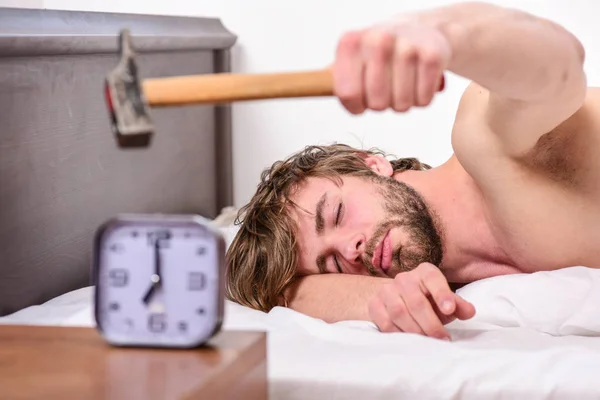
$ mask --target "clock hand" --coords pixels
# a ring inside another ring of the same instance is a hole
[[[146,293],[142,301],[147,305],[154,292],[161,284],[161,260],[160,253],[159,240],[156,238],[154,246],[154,273],[151,277],[152,285]]]
[[[152,284],[148,291],[146,293],[142,301],[147,305],[154,292],[155,288],[155,284]]]
[[[152,277],[151,278],[152,281],[155,285],[160,286],[161,282],[161,258],[159,240],[158,238],[155,242],[154,249],[154,273]]]

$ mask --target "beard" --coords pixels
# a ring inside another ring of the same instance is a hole
[[[373,266],[372,260],[376,247],[391,228],[400,228],[408,237],[407,243],[396,243],[392,251],[392,264],[387,271],[388,276],[393,277],[399,273],[409,271],[426,262],[441,267],[443,256],[443,245],[442,236],[435,217],[419,193],[406,184],[393,178],[376,175],[369,178],[376,186],[381,197],[383,206],[386,213],[382,222],[377,225],[373,235],[365,246],[365,256],[363,260],[368,272],[373,276],[382,275],[380,271]]]

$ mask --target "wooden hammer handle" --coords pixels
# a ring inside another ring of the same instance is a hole
[[[148,79],[142,81],[142,89],[147,101],[150,106],[161,106],[214,103],[248,100],[297,97],[328,96],[333,95],[333,78],[329,69],[315,71],[261,74],[243,74],[223,73]]]

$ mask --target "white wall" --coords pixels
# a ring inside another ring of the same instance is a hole
[[[28,8],[44,8],[44,0],[0,0],[0,7],[7,7]]]
[[[416,156],[435,165],[447,159],[452,153],[449,135],[459,97],[467,82],[456,76],[450,76],[447,82],[447,90],[436,98],[431,107],[400,115],[389,113],[371,113],[359,117],[351,116],[340,107],[335,99],[295,99],[262,101],[234,104],[234,159],[235,201],[238,206],[247,201],[252,194],[262,169],[273,162],[309,144],[339,141],[358,146],[378,146],[399,156]],[[452,3],[456,1],[425,0],[410,2],[383,0],[358,1],[324,0],[284,1],[276,0],[171,0],[164,2],[141,0],[41,0],[45,8],[219,17],[240,38],[233,55],[233,70],[243,72],[271,72],[320,68],[331,62],[337,39],[343,31],[370,23],[416,7],[431,7]],[[519,8],[555,20],[574,32],[583,42],[587,50],[586,67],[591,84],[597,84],[600,71],[600,50],[595,39],[598,32],[595,28],[600,10],[600,3],[593,0],[496,0],[495,3]],[[14,0],[9,3],[31,3],[24,0]],[[8,1],[0,0],[0,6]]]

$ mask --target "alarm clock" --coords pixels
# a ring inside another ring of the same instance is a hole
[[[128,214],[109,219],[98,228],[95,235],[93,255],[94,313],[97,329],[111,345],[122,346],[191,348],[201,346],[221,329],[224,311],[224,280],[225,240],[218,230],[211,226],[210,221],[198,215]]]

